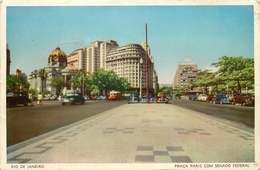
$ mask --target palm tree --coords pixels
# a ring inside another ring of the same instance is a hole
[[[85,90],[88,86],[88,73],[87,73],[83,70],[78,70],[73,76],[71,80],[71,83],[72,81],[74,87],[77,87],[81,89],[81,93],[84,95]]]
[[[40,77],[41,81],[41,93],[43,93],[43,86],[44,82],[47,78],[47,73],[44,68],[42,69],[40,69],[38,73],[38,77]]]

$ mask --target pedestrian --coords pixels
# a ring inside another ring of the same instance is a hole
[[[42,100],[43,98],[41,93],[39,93],[38,96],[38,102],[37,100],[38,103],[36,104],[42,104]]]

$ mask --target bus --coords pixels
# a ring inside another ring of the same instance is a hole
[[[120,100],[122,95],[121,96],[121,92],[117,91],[111,91],[109,95],[108,100]]]

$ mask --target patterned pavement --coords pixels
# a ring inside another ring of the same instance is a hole
[[[188,157],[190,156],[186,156],[185,153],[183,154],[184,149],[180,146],[163,146],[165,147],[159,146],[155,146],[145,145],[143,146],[138,146],[137,149],[137,154],[135,158],[135,162],[143,162],[152,163],[156,162],[167,163],[171,162],[184,163],[192,163],[192,160]]]
[[[209,117],[205,117],[190,110],[171,105],[149,104],[126,104],[72,124],[65,128],[58,129],[52,134],[42,139],[29,140],[24,143],[9,147],[8,157],[8,163],[132,163],[185,163],[208,162],[253,162],[254,158],[254,134],[249,133],[222,123],[216,119]]]

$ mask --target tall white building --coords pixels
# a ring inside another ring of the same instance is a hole
[[[92,73],[96,71],[100,68],[100,45],[102,41],[96,41],[91,43],[90,47],[86,48],[86,71],[90,73]]]
[[[145,50],[142,45],[136,44],[129,44],[124,46],[113,49],[108,53],[106,61],[106,69],[114,71],[119,77],[122,77],[126,79],[130,83],[130,87],[134,89],[139,89],[141,84],[143,91],[145,91],[148,82],[149,88],[149,91],[153,91],[154,80],[152,79],[158,77],[155,74],[152,61],[150,57],[148,57],[148,61],[147,59]],[[148,81],[146,79],[146,59],[148,64]]]
[[[118,47],[118,45],[116,41],[111,40],[109,41],[98,41],[92,42],[90,46],[85,49],[86,67],[86,71],[90,73],[92,73],[96,71],[101,68],[106,69],[106,59],[107,55],[110,50]]]
[[[105,41],[100,44],[100,68],[102,68],[106,69],[106,60],[107,56],[110,51],[111,50],[117,48],[118,46],[117,42],[113,40],[109,40],[111,41]]]

